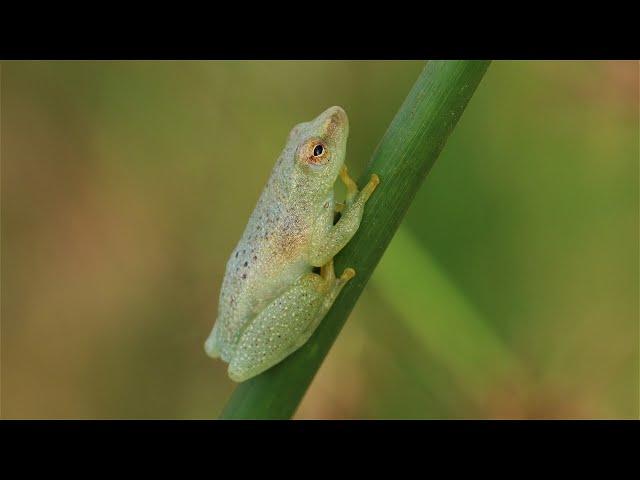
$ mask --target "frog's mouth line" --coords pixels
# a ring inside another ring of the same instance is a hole
[[[314,162],[310,160],[307,163],[308,167],[314,172],[319,172],[324,169],[323,168],[327,166],[329,162],[319,163]]]

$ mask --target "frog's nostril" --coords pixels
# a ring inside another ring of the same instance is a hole
[[[338,106],[334,106],[329,109],[331,113],[330,114],[332,121],[336,122],[337,123],[343,123],[347,121],[347,115],[345,111],[342,107]]]
[[[328,134],[332,134],[335,131],[341,131],[348,127],[348,120],[346,112],[341,107],[337,106],[333,106],[326,110],[324,114],[324,118],[326,119],[326,130]]]

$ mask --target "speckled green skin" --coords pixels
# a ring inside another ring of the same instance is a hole
[[[338,279],[334,275],[332,258],[348,242],[359,227],[365,203],[378,184],[378,177],[374,176],[361,192],[349,177],[344,166],[348,128],[347,115],[341,107],[331,107],[313,120],[294,127],[251,216],[241,239],[228,260],[219,301],[218,318],[204,347],[210,357],[220,357],[229,364],[228,372],[231,379],[240,382],[259,374],[282,360],[305,343],[323,318],[346,282],[356,273],[348,267]],[[336,207],[332,188],[339,175],[347,187],[348,195],[338,223],[333,224]],[[320,274],[312,273],[313,267],[322,267]]]

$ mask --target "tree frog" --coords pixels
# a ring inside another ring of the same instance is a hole
[[[348,132],[348,116],[341,107],[334,106],[327,109],[313,120],[296,125],[291,131],[239,242],[228,260],[220,294],[217,319],[205,344],[205,351],[211,358],[219,357],[228,364],[228,374],[233,381],[242,382],[274,366],[303,345],[311,336],[344,286],[357,272],[347,267],[338,278],[334,273],[333,258],[349,241],[359,227],[365,204],[380,182],[375,173],[361,192],[344,165]],[[344,205],[334,202],[333,186],[338,177],[346,185],[347,193]],[[340,211],[340,219],[334,223],[334,213]],[[314,267],[319,267],[319,273],[314,273]]]

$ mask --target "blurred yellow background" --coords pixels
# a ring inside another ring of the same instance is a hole
[[[202,345],[213,324],[224,267],[292,126],[333,105],[342,105],[351,117],[347,163],[358,176],[425,63],[412,61],[302,62],[210,62],[2,62],[1,70],[2,251],[1,412],[3,418],[216,418],[235,385],[226,377],[225,364],[206,358]],[[502,62],[493,62],[295,416],[301,418],[639,418],[639,62]]]

